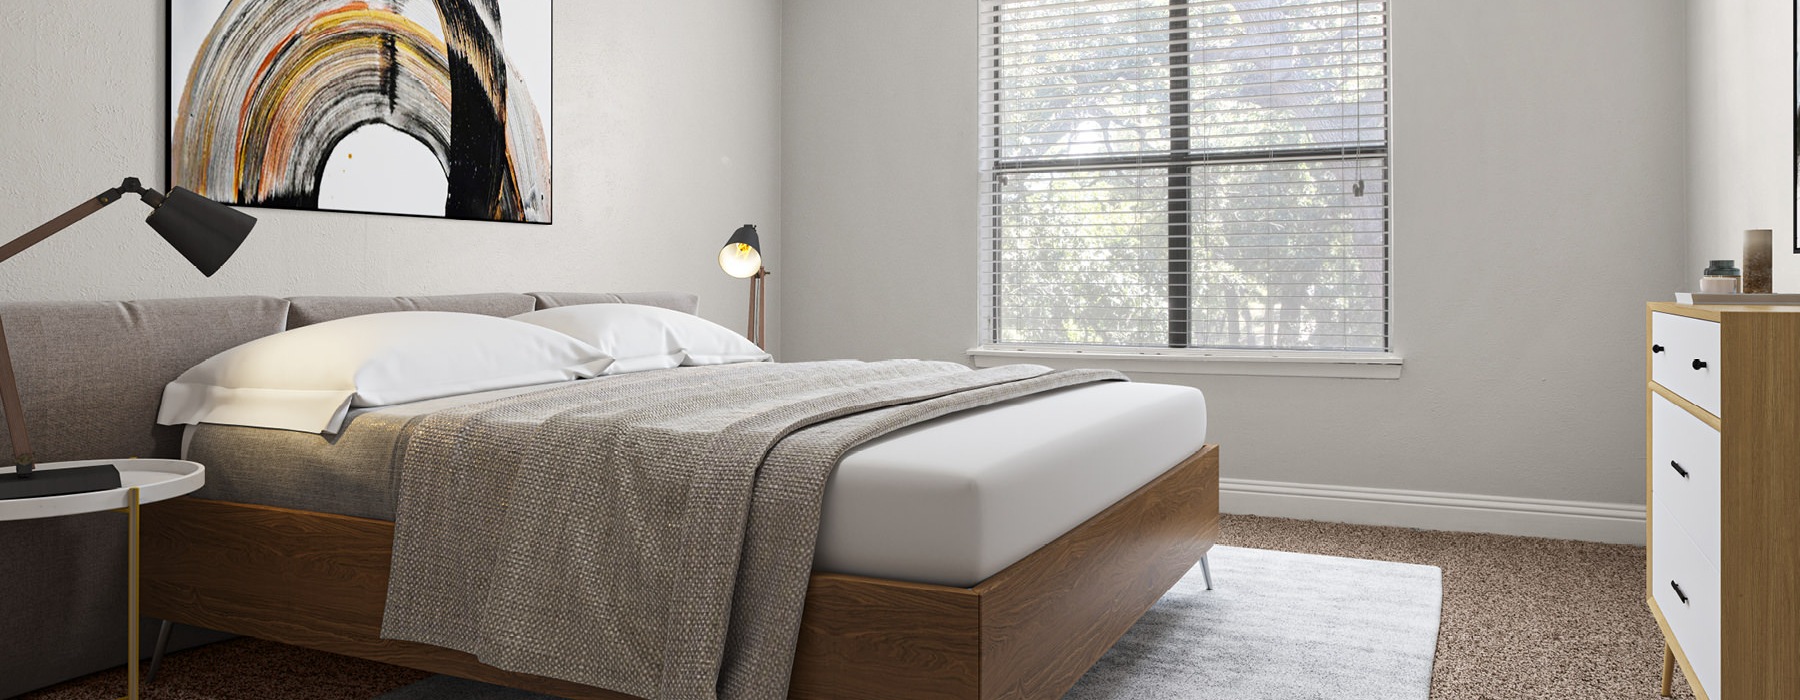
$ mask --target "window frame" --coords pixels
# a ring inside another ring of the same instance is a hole
[[[1167,347],[1002,342],[1003,272],[1001,247],[996,244],[982,263],[990,292],[980,302],[981,342],[966,353],[978,368],[1027,362],[1059,367],[1109,367],[1122,370],[1174,374],[1215,374],[1394,379],[1400,376],[1404,358],[1394,350],[1394,247],[1392,126],[1393,80],[1391,13],[1383,20],[1381,57],[1388,105],[1378,145],[1367,143],[1336,146],[1295,146],[1227,151],[1194,149],[1190,139],[1188,89],[1192,53],[1188,44],[1190,0],[1171,0],[1169,17],[1170,55],[1170,149],[1151,158],[1140,152],[1080,157],[1004,158],[1001,100],[995,98],[992,113],[981,115],[981,147],[993,165],[981,170],[984,215],[989,222],[980,235],[1002,231],[1002,200],[1008,174],[1167,167],[1169,281],[1165,294],[1169,325]],[[1188,210],[1193,167],[1203,166],[1353,159],[1379,157],[1386,189],[1383,199],[1383,350],[1236,349],[1191,345],[1191,246],[1194,231]],[[992,24],[982,52],[982,95],[999,95],[1003,80],[1000,3],[982,8],[981,19]],[[1392,13],[1389,0],[1382,12]]]

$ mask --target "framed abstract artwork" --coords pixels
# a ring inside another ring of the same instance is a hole
[[[170,0],[168,15],[169,184],[233,205],[549,224],[552,212],[552,0]]]

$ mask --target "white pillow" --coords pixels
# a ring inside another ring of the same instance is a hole
[[[724,327],[693,315],[659,307],[618,303],[601,303],[559,307],[525,313],[511,318],[561,332],[592,345],[615,360],[602,374],[617,374],[675,367],[769,361],[773,358],[746,338]]]
[[[339,431],[349,408],[397,404],[461,394],[597,376],[612,361],[599,350],[564,334],[508,319],[467,313],[410,311],[363,315],[325,322],[261,338],[225,351],[192,368],[166,387],[157,422],[165,425],[215,423],[330,433]]]

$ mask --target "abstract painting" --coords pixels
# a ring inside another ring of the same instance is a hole
[[[168,182],[231,205],[415,215],[504,222],[551,223],[552,0],[169,0],[169,96],[170,105]]]

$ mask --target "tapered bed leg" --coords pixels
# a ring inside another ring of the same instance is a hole
[[[162,620],[160,626],[158,636],[154,646],[147,674],[146,682],[154,682],[167,647],[173,624],[170,620]]]
[[[1203,576],[1206,590],[1213,590],[1214,587],[1210,570],[1208,555],[1203,555],[1199,561]]]
[[[1673,674],[1676,660],[1672,649],[1665,641],[1665,652],[1661,682],[1661,687],[1660,696],[1667,697],[1671,696],[1672,688]]]

